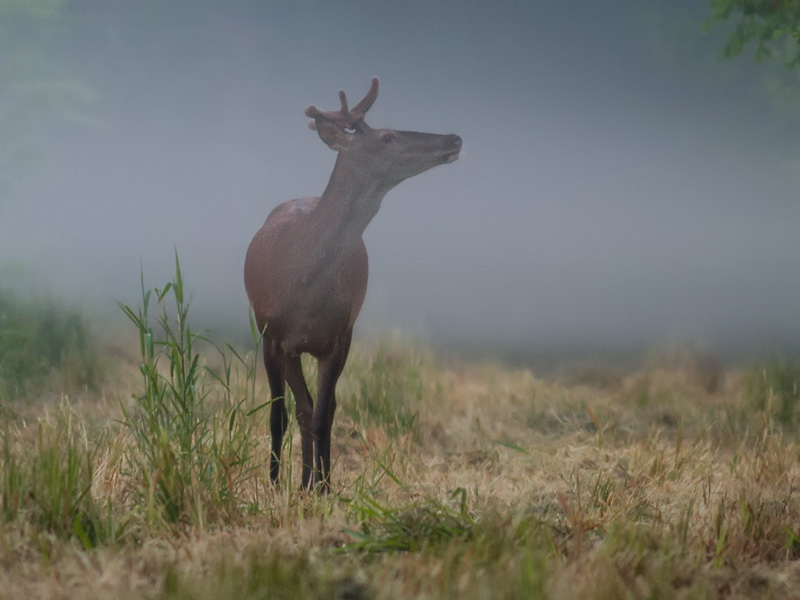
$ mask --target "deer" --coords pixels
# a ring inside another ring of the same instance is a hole
[[[263,357],[270,393],[270,482],[278,484],[284,434],[289,424],[284,392],[287,383],[293,394],[301,441],[302,466],[301,489],[330,492],[330,452],[332,427],[336,404],[336,387],[350,351],[353,329],[365,297],[368,279],[368,257],[362,234],[380,208],[384,195],[401,182],[441,164],[453,163],[459,156],[463,141],[459,136],[372,128],[365,123],[365,115],[378,97],[379,79],[373,76],[368,93],[351,109],[344,91],[339,90],[340,110],[322,111],[312,104],[305,111],[309,126],[337,156],[329,182],[321,196],[290,200],[275,207],[251,240],[244,263],[244,285],[263,346]],[[301,361],[302,354],[309,354],[318,361],[316,407],[305,378]]]

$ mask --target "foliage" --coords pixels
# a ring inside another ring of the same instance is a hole
[[[750,401],[756,409],[765,411],[783,425],[794,428],[800,423],[800,364],[775,359],[755,366],[746,374],[746,391]]]
[[[52,18],[56,16],[64,4],[65,0],[0,0],[0,16],[7,17],[12,16],[28,18]]]
[[[11,399],[34,394],[42,390],[54,374],[59,374],[66,389],[76,389],[96,386],[101,373],[100,358],[96,348],[96,342],[84,317],[78,310],[61,306],[52,298],[32,297],[23,298],[10,290],[0,290],[0,398]]]
[[[466,508],[466,490],[462,488],[453,493],[452,498],[458,501],[458,507],[430,500],[407,507],[394,508],[385,506],[368,495],[362,495],[347,503],[360,522],[360,531],[348,530],[349,535],[356,540],[346,546],[349,549],[363,550],[371,553],[393,551],[417,551],[444,543],[454,538],[464,539],[472,535],[475,523]]]
[[[785,50],[781,43],[788,40],[794,42],[788,50],[787,64],[791,67],[800,66],[800,0],[711,0],[713,16],[706,26],[713,22],[733,21],[734,27],[722,52],[723,56],[730,57],[738,55],[751,43],[755,44],[755,57],[757,61],[770,57]]]
[[[770,361],[747,373],[731,373],[708,391],[706,371],[719,374],[694,352],[672,351],[641,376],[618,377],[613,385],[568,385],[486,365],[457,364],[438,371],[415,350],[394,346],[366,352],[356,344],[341,395],[342,405],[364,434],[334,438],[339,474],[333,494],[321,496],[269,483],[267,451],[259,451],[258,441],[268,435],[256,398],[256,354],[241,357],[229,346],[219,349],[189,327],[189,302],[177,254],[174,278],[163,287],[146,291],[142,275],[142,306],[121,308],[139,333],[139,369],[107,395],[134,387],[133,402],[121,403],[122,426],[108,418],[110,408],[97,394],[72,408],[65,399],[55,418],[39,406],[3,411],[0,429],[0,586],[7,597],[64,596],[151,598],[515,598],[637,598],[794,597],[798,581],[794,568],[800,556],[800,500],[794,483],[798,467],[798,364]],[[410,431],[396,419],[405,401],[414,415],[424,406],[426,420],[412,419],[421,432],[413,446],[397,439]],[[537,411],[537,427],[525,422],[533,406]],[[384,397],[375,407],[366,402],[373,394]],[[287,452],[298,443],[288,435]],[[637,402],[636,389],[649,399]]]
[[[352,356],[344,377],[344,388],[346,392],[342,397],[341,403],[343,412],[351,418],[355,424],[364,427],[373,425],[382,428],[395,437],[408,434],[415,440],[419,439],[420,432],[419,411],[423,390],[420,357],[414,354],[393,351],[384,346],[381,346],[367,357]]]
[[[198,582],[198,577],[182,575],[174,566],[168,567],[161,593],[154,598],[164,599],[185,600],[228,598],[244,600],[259,600],[267,598],[288,599],[338,599],[359,600],[373,597],[366,585],[353,577],[345,576],[336,577],[322,569],[308,555],[273,552],[253,552],[247,556],[244,564],[240,564],[230,558],[221,560],[210,573],[206,573]]]
[[[43,146],[48,127],[54,119],[63,122],[89,122],[86,107],[95,99],[95,94],[68,74],[60,73],[57,56],[51,48],[59,31],[68,25],[69,21],[61,17],[66,0],[0,0],[0,185],[4,184],[36,155],[39,147]]]
[[[244,359],[230,347],[225,350],[214,347],[222,363],[221,374],[205,366],[195,346],[209,340],[190,329],[188,317],[190,300],[186,298],[177,251],[175,257],[175,278],[160,289],[145,289],[142,274],[142,306],[136,311],[128,306],[119,304],[139,333],[143,390],[133,396],[135,404],[133,411],[122,404],[125,426],[133,436],[138,453],[129,453],[129,459],[142,483],[140,491],[150,510],[151,522],[161,517],[172,523],[186,518],[200,527],[207,520],[209,506],[236,511],[240,503],[239,490],[248,479],[255,464],[257,440],[254,431],[257,421],[253,416],[261,407],[253,408],[255,363]],[[149,302],[154,295],[162,310],[155,320],[160,336],[155,335]],[[251,319],[253,334],[257,341],[257,330]],[[170,297],[174,304],[168,307]]]
[[[102,445],[102,437],[90,440],[85,427],[77,422],[68,407],[62,407],[61,413],[55,423],[39,422],[33,444],[6,425],[2,435],[2,453],[0,457],[0,495],[2,499],[0,518],[4,524],[27,521],[38,529],[55,534],[59,538],[76,538],[87,549],[120,536],[123,528],[115,529],[110,512],[102,508],[91,493],[97,454]]]
[[[798,580],[794,568],[800,555],[800,499],[794,484],[799,460],[796,431],[778,428],[779,410],[755,410],[747,378],[732,372],[713,395],[686,378],[686,361],[665,362],[646,377],[649,403],[631,402],[628,377],[608,388],[543,381],[526,372],[463,364],[437,371],[411,350],[392,347],[397,378],[415,363],[435,401],[426,402],[423,434],[411,452],[371,423],[365,436],[335,437],[339,473],[333,495],[320,496],[269,484],[267,454],[235,467],[223,442],[214,449],[214,428],[227,431],[232,405],[255,394],[250,362],[224,358],[189,328],[182,277],[176,261],[176,278],[148,297],[161,310],[129,309],[145,342],[140,371],[130,375],[137,392],[123,428],[109,422],[107,412],[95,427],[75,408],[64,406],[54,419],[38,407],[34,426],[29,418],[6,418],[0,433],[0,542],[4,549],[0,585],[8,597],[69,596],[149,598],[526,598],[639,598],[794,597]],[[172,475],[152,450],[168,452],[175,474],[186,474],[176,522],[171,522],[159,481]],[[244,443],[268,435],[262,419],[244,409],[234,415],[232,439]],[[789,389],[798,370],[789,364],[767,365],[760,376],[772,391]],[[193,419],[175,415],[173,388],[194,385]],[[149,391],[167,390],[154,401],[155,427],[134,432],[130,422],[153,423],[138,401]],[[523,418],[533,399],[553,425],[531,429]],[[179,452],[184,420],[192,431],[190,457]],[[234,488],[220,482],[221,462],[226,464]],[[101,401],[79,407],[83,411],[110,408]],[[365,364],[366,352],[355,344],[355,357]],[[147,373],[159,381],[138,388]],[[725,419],[728,410],[737,412],[736,422]],[[360,383],[352,371],[348,389]],[[247,430],[244,419],[259,425]],[[493,440],[517,440],[492,446]]]

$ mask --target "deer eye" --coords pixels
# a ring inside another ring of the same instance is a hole
[[[395,138],[394,134],[390,133],[387,133],[383,135],[381,139],[383,143],[387,143],[387,144],[392,142],[396,139]]]

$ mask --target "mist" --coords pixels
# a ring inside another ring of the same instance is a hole
[[[340,87],[354,100],[364,95],[374,74],[381,78],[381,92],[367,119],[372,126],[457,134],[465,141],[461,159],[405,182],[389,193],[364,236],[370,258],[370,285],[356,333],[363,336],[399,331],[443,345],[606,351],[642,346],[675,337],[697,340],[722,354],[744,357],[768,350],[800,350],[800,120],[774,108],[762,80],[769,67],[751,65],[749,57],[723,62],[716,59],[724,32],[700,35],[707,2],[622,1],[611,4],[584,2],[317,2],[88,0],[67,2],[49,26],[42,61],[31,67],[30,79],[56,77],[78,83],[85,92],[69,114],[50,119],[24,166],[7,175],[0,207],[0,264],[20,263],[31,278],[100,318],[117,317],[115,301],[138,303],[140,267],[149,287],[170,279],[177,248],[189,287],[194,291],[195,326],[246,332],[249,323],[241,270],[248,242],[274,206],[291,198],[319,195],[325,187],[336,157],[305,124],[304,107],[337,108]]]

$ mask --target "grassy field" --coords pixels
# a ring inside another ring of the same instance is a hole
[[[179,278],[127,313],[136,326],[125,341],[102,345],[106,373],[95,385],[73,384],[65,394],[64,377],[30,395],[3,401],[0,458],[0,597],[5,598],[732,598],[800,598],[800,450],[797,444],[798,370],[776,362],[759,369],[725,372],[703,356],[686,350],[652,357],[638,371],[621,374],[610,369],[586,368],[561,381],[536,378],[529,371],[439,359],[426,350],[403,344],[356,345],[340,384],[333,440],[333,494],[323,497],[299,491],[299,435],[294,421],[287,438],[281,486],[269,486],[266,386],[254,353],[207,344],[181,321],[182,285]],[[169,317],[159,311],[158,298],[169,307]]]

